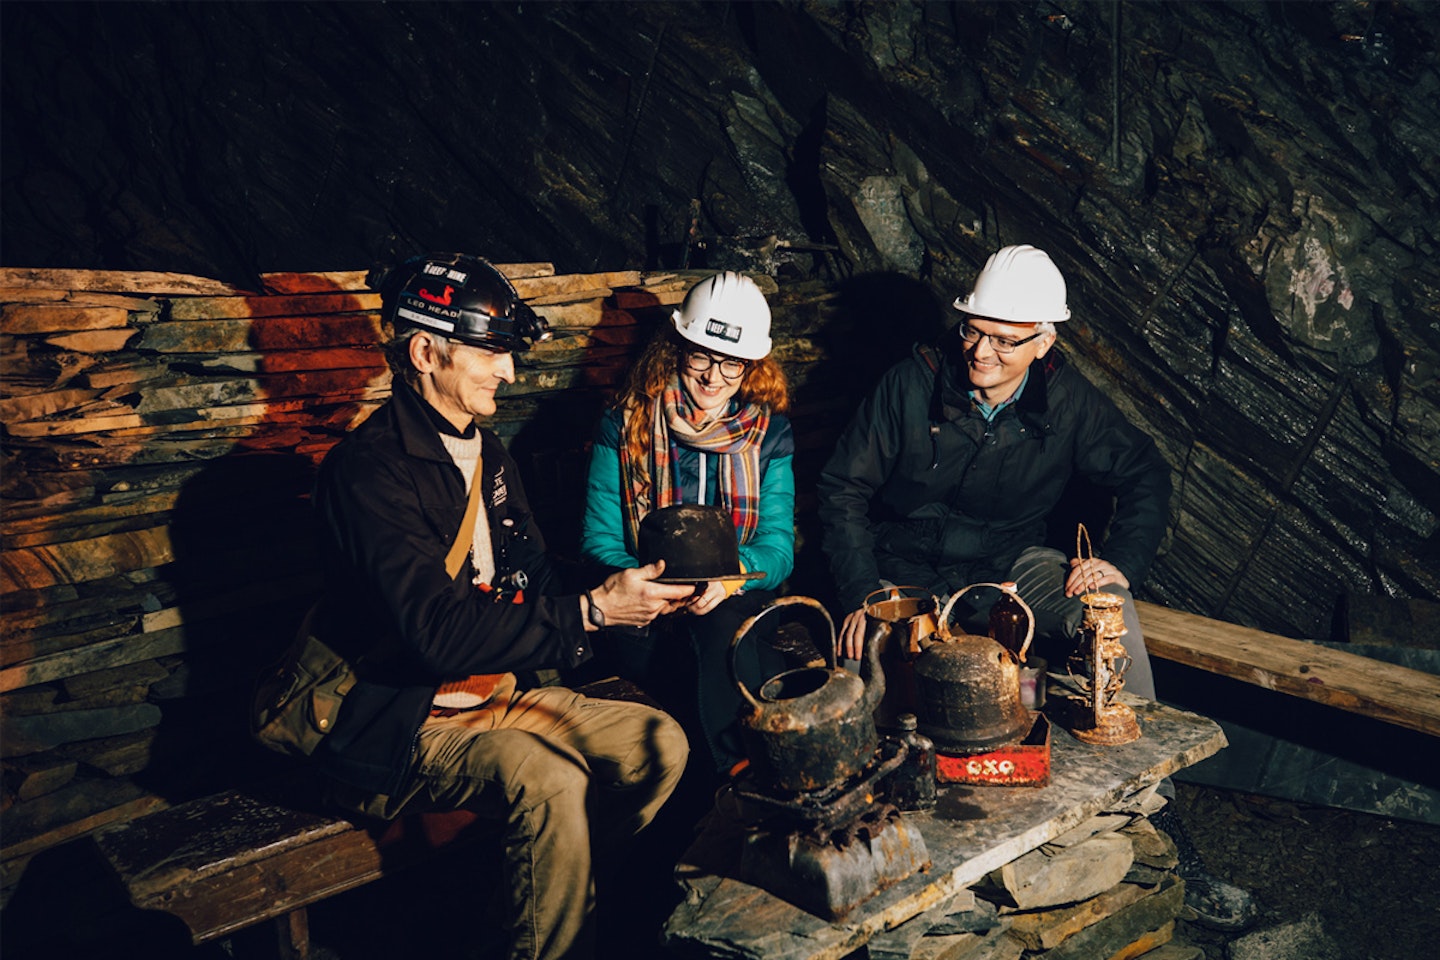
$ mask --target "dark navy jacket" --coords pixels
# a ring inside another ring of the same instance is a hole
[[[358,680],[315,758],[329,775],[366,791],[394,795],[405,780],[419,731],[440,682],[474,674],[575,666],[592,656],[576,595],[547,596],[560,587],[539,530],[535,527],[516,467],[496,435],[482,428],[482,491],[499,575],[523,570],[529,580],[523,603],[494,603],[474,586],[468,563],[454,579],[446,574],[444,559],[461,525],[467,500],[463,476],[442,444],[423,398],[397,379],[391,399],[329,452],[320,468],[314,500],[319,520],[325,587],[318,624],[320,636],[355,663]]]
[[[889,370],[843,432],[818,481],[819,513],[824,529],[822,543],[845,610],[857,610],[882,579],[948,594],[972,582],[1003,580],[1022,549],[1044,543],[1046,519],[1074,474],[1082,475],[1115,494],[1117,506],[1100,554],[1138,586],[1154,557],[1164,534],[1171,488],[1169,467],[1151,438],[1129,423],[1113,403],[1053,349],[1032,364],[1021,396],[987,422],[968,397],[967,374],[931,347],[917,347],[912,356]]]

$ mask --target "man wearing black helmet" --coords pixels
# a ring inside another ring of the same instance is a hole
[[[591,949],[592,849],[608,840],[621,841],[646,825],[675,788],[689,754],[686,738],[671,717],[638,704],[590,699],[560,687],[520,688],[514,671],[575,666],[592,657],[590,634],[607,624],[642,626],[684,604],[693,588],[655,582],[664,564],[621,571],[586,593],[562,593],[512,460],[496,436],[475,422],[496,412],[496,390],[515,379],[513,353],[550,334],[492,264],[464,254],[421,257],[370,278],[381,294],[386,356],[394,377],[391,399],[331,451],[321,466],[315,494],[326,580],[324,594],[306,626],[352,662],[357,681],[314,757],[332,784],[331,796],[347,809],[387,819],[406,813],[464,808],[503,825],[505,910],[512,958],[584,957]]]

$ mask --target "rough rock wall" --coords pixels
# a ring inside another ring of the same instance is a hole
[[[823,165],[845,189],[831,191],[832,207],[862,209],[877,172],[893,178],[938,287],[963,290],[968,260],[1003,242],[1032,241],[1053,251],[1069,277],[1076,318],[1062,335],[1083,363],[1159,439],[1178,475],[1172,541],[1150,577],[1149,592],[1164,602],[1305,637],[1327,634],[1335,596],[1348,590],[1434,596],[1440,582],[1436,543],[1437,393],[1432,373],[1440,343],[1433,253],[1437,139],[1434,126],[1435,36],[1419,8],[1390,5],[1122,5],[1089,5],[946,9],[881,6],[824,25],[837,44],[870,57],[900,110],[860,102],[850,113],[894,117],[880,153],[831,136],[835,155]],[[885,267],[909,268],[892,232],[868,231]]]
[[[560,271],[732,264],[832,282],[841,308],[814,336],[830,344],[923,331],[997,245],[1030,241],[1051,251],[1069,279],[1076,318],[1062,333],[1066,349],[1158,439],[1177,474],[1172,535],[1146,586],[1151,599],[1297,636],[1328,636],[1339,593],[1440,598],[1440,308],[1440,270],[1434,262],[1440,143],[1437,20],[1429,3],[780,3],[744,4],[4,4],[2,261],[12,266],[179,270],[244,284],[260,271],[332,269],[419,247],[477,249],[500,259],[554,261]]]

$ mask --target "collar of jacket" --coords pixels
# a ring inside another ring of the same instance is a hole
[[[396,380],[392,389],[392,401],[395,419],[399,429],[401,443],[407,455],[428,460],[453,463],[453,459],[440,440],[438,429],[427,411],[428,403],[418,392],[402,380]]]
[[[1059,348],[1053,347],[1046,355],[1032,362],[1024,390],[1012,408],[1025,424],[1041,434],[1050,432],[1049,386],[1067,363]],[[935,393],[931,406],[931,417],[934,422],[957,421],[968,416],[979,416],[968,394],[969,381],[962,368],[946,356],[936,371]]]

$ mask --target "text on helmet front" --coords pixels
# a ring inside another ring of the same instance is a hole
[[[422,265],[421,272],[430,276],[442,277],[463,285],[469,277],[467,272],[454,269],[443,264],[427,263]]]
[[[719,339],[734,343],[738,343],[741,338],[741,326],[730,324],[716,318],[710,318],[706,324],[706,334]]]

